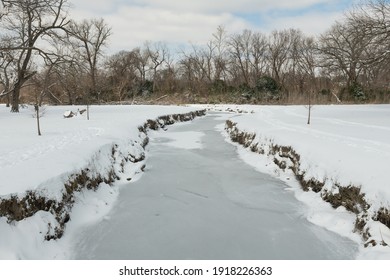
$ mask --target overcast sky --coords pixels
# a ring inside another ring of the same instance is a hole
[[[317,35],[331,26],[334,21],[341,18],[344,12],[358,0],[211,0],[71,0],[72,6],[71,17],[75,19],[96,18],[102,17],[111,26],[113,33],[110,39],[108,52],[112,53],[122,50],[130,50],[135,47],[142,46],[145,41],[150,41],[154,42],[161,41],[173,46],[181,46],[189,43],[196,44],[202,44],[208,41],[219,25],[224,26],[228,33],[240,32],[245,29],[249,29],[266,33],[276,29],[300,28],[306,34]]]

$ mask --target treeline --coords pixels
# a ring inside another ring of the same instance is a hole
[[[15,112],[21,99],[20,92],[24,86],[24,98],[28,97],[39,104],[45,101],[56,104],[97,103],[142,99],[155,100],[164,96],[172,102],[224,102],[247,103],[279,103],[288,104],[312,102],[322,103],[337,102],[371,102],[384,103],[390,101],[390,4],[388,0],[380,0],[367,2],[346,13],[343,20],[335,23],[329,30],[316,37],[308,36],[296,29],[278,30],[268,34],[256,31],[246,30],[233,35],[219,26],[206,45],[194,45],[184,50],[174,51],[162,43],[149,42],[135,49],[122,51],[108,57],[103,55],[102,49],[107,43],[112,30],[103,20],[92,19],[77,23],[67,19],[65,0],[23,0],[18,1],[2,1],[3,9],[0,21],[1,39],[0,52],[0,79],[3,89],[1,95]],[[38,62],[45,65],[37,67]]]

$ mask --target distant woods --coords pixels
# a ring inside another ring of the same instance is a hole
[[[220,25],[204,45],[194,45],[182,50],[173,50],[164,43],[150,41],[134,49],[121,51],[109,56],[104,54],[104,48],[108,46],[111,30],[108,24],[102,19],[87,19],[81,22],[76,22],[70,19],[66,0],[30,0],[8,1],[2,0],[0,6],[0,100],[10,105],[12,111],[17,112],[19,103],[24,102],[59,104],[99,104],[111,102],[167,100],[171,102],[213,103],[224,102],[268,104],[307,104],[308,100],[312,103],[360,103],[367,102],[386,103],[390,101],[390,2],[386,0],[367,1],[346,13],[343,20],[335,23],[325,32],[315,37],[309,36],[296,29],[276,30],[268,34],[252,30],[244,30],[239,33],[231,33]]]

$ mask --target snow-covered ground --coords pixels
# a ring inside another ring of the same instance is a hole
[[[311,125],[307,125],[308,110],[303,106],[247,106],[225,105],[223,106],[208,106],[211,110],[234,111],[244,111],[248,114],[231,116],[231,120],[236,123],[239,130],[257,134],[252,143],[265,143],[264,148],[269,143],[292,147],[301,157],[301,164],[300,168],[306,171],[305,178],[312,178],[325,183],[324,188],[331,192],[337,192],[336,184],[343,186],[353,185],[361,188],[366,200],[372,206],[368,211],[368,216],[372,215],[381,207],[390,208],[390,184],[389,180],[390,168],[389,162],[390,156],[390,105],[358,105],[314,106],[312,112]],[[335,210],[321,199],[319,194],[302,191],[290,170],[283,172],[273,162],[273,158],[253,153],[247,149],[240,147],[239,152],[242,158],[260,171],[273,174],[285,181],[294,188],[297,198],[311,206],[307,217],[311,222],[320,225],[363,244],[360,235],[353,233],[356,216],[341,206]],[[390,245],[390,231],[384,225],[369,218],[367,225],[372,236],[378,243],[382,240]],[[379,246],[362,248],[359,258],[367,259],[390,258],[390,246]]]
[[[48,198],[60,200],[63,194],[65,181],[69,180],[69,176],[87,167],[96,172],[106,172],[113,144],[117,144],[118,149],[136,154],[140,152],[133,143],[140,140],[138,127],[144,124],[146,120],[169,114],[187,113],[196,109],[188,107],[166,106],[91,106],[90,111],[90,120],[86,120],[86,113],[72,118],[64,118],[64,112],[71,110],[75,112],[84,107],[47,107],[41,121],[42,136],[37,135],[36,119],[32,117],[33,113],[32,108],[23,108],[19,114],[12,114],[4,105],[0,105],[0,198],[7,198],[11,196],[24,196],[26,191],[33,190]],[[67,229],[67,235],[59,242],[54,241],[44,242],[44,238],[48,230],[48,224],[55,225],[54,216],[44,211],[40,211],[30,218],[8,224],[6,217],[0,217],[0,259],[40,259],[67,258],[67,254],[57,256],[58,246],[66,247],[66,240],[70,233],[77,232],[78,225],[88,223],[100,218],[107,212],[115,201],[118,194],[117,188],[111,188],[102,183],[97,192],[85,190],[76,198],[76,203],[72,211],[72,222]],[[126,183],[130,176],[134,182],[140,167],[135,164],[133,168],[126,170],[126,177],[121,179]]]
[[[0,195],[23,192],[27,190],[35,189],[49,179],[63,175],[85,166],[91,160],[98,150],[105,146],[111,146],[114,142],[136,139],[139,132],[137,127],[141,125],[148,119],[155,119],[159,116],[178,113],[185,113],[195,109],[187,107],[163,106],[91,106],[90,121],[86,120],[86,113],[69,119],[64,118],[63,114],[69,110],[85,109],[81,107],[47,107],[44,115],[41,119],[41,125],[42,137],[37,137],[36,119],[32,118],[33,113],[32,108],[22,109],[20,114],[11,114],[4,105],[0,105],[0,125],[1,129],[0,144]]]
[[[122,188],[117,202],[106,219],[79,232],[74,250],[76,259],[138,259],[163,260],[167,259],[222,260],[232,259],[245,260],[272,259],[351,259],[356,257],[358,245],[349,240],[307,221],[302,214],[307,208],[304,204],[299,202],[283,182],[266,174],[258,172],[240,159],[234,146],[228,143],[215,127],[225,121],[214,113],[193,122],[171,126],[165,131],[151,131],[146,171],[141,180]]]
[[[210,106],[214,110],[230,109],[249,112],[243,115],[237,114],[228,115],[240,130],[256,133],[255,141],[264,143],[271,141],[276,144],[290,146],[301,156],[301,167],[307,171],[305,175],[326,182],[325,187],[334,192],[333,184],[360,186],[369,204],[372,214],[381,207],[390,208],[390,184],[387,177],[390,173],[390,105],[313,106],[312,125],[307,126],[307,109],[303,106]],[[74,173],[87,166],[93,166],[96,170],[105,169],[114,142],[123,151],[131,150],[135,141],[140,139],[138,127],[148,119],[153,119],[163,115],[193,111],[200,107],[150,106],[91,106],[91,119],[87,122],[85,114],[69,119],[63,118],[63,113],[68,110],[77,111],[78,107],[48,107],[41,121],[42,137],[36,135],[36,119],[32,118],[33,111],[28,107],[19,114],[11,114],[4,105],[0,105],[0,198],[8,197],[12,194],[21,195],[28,190],[35,190],[48,197],[55,199],[62,195],[64,182]],[[74,235],[78,233],[80,226],[103,219],[117,199],[118,190],[102,183],[98,191],[83,190],[76,198],[76,203],[72,210],[71,222],[67,225],[66,234],[59,240],[44,241],[48,223],[55,224],[54,216],[42,211],[25,220],[8,224],[6,218],[0,216],[0,259],[69,259],[66,249]],[[295,192],[296,197],[310,206],[307,215],[309,221],[332,230],[361,244],[360,259],[390,259],[390,247],[379,246],[364,248],[360,235],[353,232],[355,216],[341,207],[335,210],[314,192],[303,192],[291,173],[281,171],[270,158],[239,148],[240,157],[260,171],[272,174],[288,183]],[[383,225],[370,219],[367,225],[374,239],[390,244],[390,230]],[[129,174],[116,184],[127,183],[130,176],[134,182],[139,165],[133,170],[125,170]],[[200,136],[195,131],[192,137]]]

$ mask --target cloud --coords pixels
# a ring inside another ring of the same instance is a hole
[[[125,49],[128,50],[142,45],[146,41],[163,41],[170,45],[181,45],[190,43],[203,44],[211,39],[212,35],[220,25],[224,26],[229,33],[241,32],[244,28],[266,32],[277,29],[298,28],[311,35],[323,32],[337,19],[342,15],[340,5],[347,0],[277,0],[188,0],[184,1],[170,0],[89,0],[73,0],[72,18],[79,19],[103,17],[112,28],[113,34],[110,40],[110,53]]]
[[[190,42],[196,44],[200,44],[205,43],[216,29],[218,25],[224,25],[229,30],[237,31],[245,28],[249,25],[243,20],[227,13],[214,15],[192,13],[192,12],[179,13],[168,10],[153,9],[147,8],[123,8],[119,14],[106,18],[112,25],[116,33],[112,40],[121,41],[120,47],[123,48],[130,45],[136,46],[145,41],[164,41],[177,44]]]
[[[70,0],[70,3],[73,11],[85,12],[86,13],[98,15],[106,14],[114,12],[121,3],[121,2],[125,2],[127,1],[113,0],[109,1],[105,0]]]
[[[231,32],[238,32],[251,26],[246,20],[228,13],[209,14],[205,13],[198,13],[189,11],[185,12],[179,12],[174,10],[135,6],[130,7],[126,6],[122,6],[117,12],[103,16],[106,21],[112,28],[113,34],[110,39],[111,47],[115,52],[124,49],[130,49],[140,46],[147,41],[163,41],[172,44],[186,44],[190,43],[197,44],[202,44],[208,41],[219,25],[223,25]],[[72,13],[74,18],[79,19],[89,18],[93,17],[93,13],[89,11],[84,11],[76,10]]]
[[[238,0],[200,0],[188,1],[166,0],[162,1],[150,0],[131,0],[127,2],[146,7],[153,7],[163,9],[182,11],[188,11],[206,13],[218,13],[225,12],[236,13],[261,11],[265,11],[271,9],[296,9],[327,2],[332,2],[336,0],[293,0],[295,1],[287,0]]]
[[[354,5],[359,3],[361,0],[351,0],[347,1],[331,1],[304,9],[295,11],[283,10],[282,11],[274,10],[274,13],[269,14],[265,13],[263,15],[263,23],[262,28],[266,31],[294,28],[299,29],[308,35],[319,35],[327,30],[337,21],[342,21],[345,16],[345,12]]]
[[[264,19],[264,25],[262,28],[264,31],[269,32],[275,30],[280,30],[293,28],[295,29],[299,29],[305,34],[313,36],[318,35],[324,32],[328,29],[338,20],[342,19],[343,15],[343,11],[335,12],[327,12],[313,11],[315,12],[310,12],[303,15],[295,16],[285,16],[281,17],[276,20],[272,18],[268,18]]]

